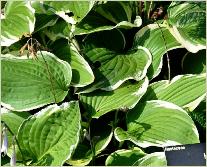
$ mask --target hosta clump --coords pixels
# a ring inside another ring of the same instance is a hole
[[[204,2],[156,2],[127,1],[121,2],[104,1],[82,1],[78,2],[74,1],[62,2],[49,1],[21,2],[10,1],[2,2],[1,27],[1,48],[2,94],[1,98],[2,110],[2,133],[3,137],[2,154],[2,165],[29,165],[33,166],[68,165],[138,165],[142,166],[155,165],[167,165],[163,148],[167,146],[204,142],[204,137],[200,134],[206,129],[205,120],[205,78],[206,20],[206,8]]]

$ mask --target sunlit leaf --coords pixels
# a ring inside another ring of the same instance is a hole
[[[33,160],[33,165],[42,166],[62,166],[65,160],[69,159],[77,144],[79,139],[80,123],[80,112],[78,102],[71,102],[69,103],[64,103],[59,106],[55,105],[51,105],[43,109],[34,115],[33,115],[23,122],[19,129],[17,138],[19,142],[19,144],[24,156],[29,157]]]
[[[143,103],[138,103],[132,110],[127,113],[127,131],[125,131],[119,127],[115,129],[115,136],[118,141],[129,140],[141,147],[157,146],[160,147],[176,145],[185,144],[190,144],[199,143],[199,139],[198,132],[194,123],[190,116],[181,108],[172,103],[164,101],[157,100],[154,100]]]
[[[34,28],[35,21],[34,10],[30,5],[29,2],[24,1],[20,2],[14,1],[8,1],[5,6],[4,11],[4,13],[1,13],[1,46],[9,46],[14,43],[18,41],[23,35],[26,35],[27,36],[33,32]]]
[[[147,70],[149,66],[151,63],[151,55],[148,49],[147,49],[143,47],[137,47],[136,49],[128,51],[127,53],[122,53],[122,54],[111,51],[104,48],[97,48],[93,49],[86,53],[87,58],[93,63],[92,66],[95,66],[94,72],[95,76],[95,81],[91,85],[87,86],[82,89],[78,90],[79,93],[86,93],[91,92],[97,89],[100,89],[108,91],[113,90],[119,87],[122,83],[126,81],[126,80],[133,79],[137,81],[141,80],[146,76]]]
[[[81,94],[80,96],[80,100],[87,112],[90,112],[90,114],[93,118],[97,118],[111,111],[119,109],[124,110],[133,108],[144,94],[146,92],[148,85],[148,80],[146,77],[144,80],[137,82],[133,84],[129,82],[122,85],[117,89],[113,91],[102,91],[98,90],[91,93]]]
[[[9,54],[2,56],[1,64],[2,80],[2,94],[1,98],[3,106],[9,109],[17,111],[26,111],[44,106],[44,105],[56,102],[60,102],[64,99],[68,92],[72,74],[70,65],[66,62],[59,59],[51,53],[44,51],[37,53],[37,59],[28,58],[25,56],[19,57],[15,57]]]
[[[204,98],[206,90],[205,88],[206,80],[206,74],[196,75],[192,75],[188,74],[190,75],[180,75],[173,78],[170,83],[167,83],[167,81],[161,81],[151,84],[148,88],[148,90],[143,100],[157,100],[155,99],[171,102],[183,108],[188,108],[188,110],[192,111]]]
[[[191,52],[194,53],[198,52],[198,51],[206,48],[206,6],[205,2],[186,2],[182,3],[178,2],[172,2],[168,9],[168,20],[172,28],[170,28],[170,30],[174,37],[187,49]]]

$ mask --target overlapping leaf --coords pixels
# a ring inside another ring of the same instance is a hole
[[[127,113],[127,132],[120,128],[115,128],[115,136],[118,141],[129,140],[141,147],[157,146],[159,147],[175,145],[184,144],[188,144],[199,143],[199,139],[198,132],[194,123],[190,116],[181,108],[172,103],[164,101],[157,100],[153,100],[145,103],[138,103],[132,110]]]
[[[155,99],[171,102],[181,107],[186,108],[191,111],[202,101],[205,95],[205,92],[206,74],[194,75],[189,75],[183,75],[177,76],[171,80],[171,81],[168,85],[167,81],[162,81],[151,84],[148,88],[148,90],[143,100],[157,100]]]
[[[123,54],[119,54],[112,51],[110,51],[104,48],[96,48],[91,50],[86,54],[88,59],[94,64],[91,65],[98,66],[94,70],[95,77],[95,81],[91,85],[87,86],[83,89],[81,89],[77,92],[86,93],[91,92],[97,89],[107,90],[108,91],[113,90],[119,87],[122,83],[126,81],[126,80],[133,79],[137,81],[141,80],[145,77],[148,68],[151,63],[151,55],[147,48],[141,47],[139,47],[135,49],[127,52],[128,53]]]
[[[177,41],[171,34],[167,28],[164,24],[160,24],[156,23],[154,24],[150,24],[139,30],[135,36],[134,43],[134,47],[141,46],[148,48],[152,55],[152,61],[153,59],[151,66],[150,65],[147,75],[148,76],[150,80],[151,79],[155,77],[160,73],[162,66],[162,62],[163,56],[167,51],[178,48],[182,47]]]
[[[118,109],[129,109],[133,108],[144,94],[146,92],[148,85],[148,80],[146,77],[144,80],[137,82],[133,84],[129,82],[122,85],[117,89],[113,91],[102,91],[98,90],[91,93],[81,94],[80,96],[80,100],[87,112],[90,112],[90,115],[94,118],[98,118],[103,115],[111,111]]]
[[[174,37],[187,49],[191,52],[195,53],[202,49],[206,49],[206,4],[203,2],[186,2],[182,3],[178,2],[172,2],[168,9],[168,20],[172,27],[170,30]]]
[[[76,87],[82,87],[88,85],[94,81],[94,77],[93,72],[91,68],[85,59],[82,57],[77,49],[74,44],[68,44],[68,41],[64,40],[65,39],[60,39],[54,43],[53,51],[55,54],[56,55],[63,60],[67,61],[71,66],[72,70],[72,85]]]
[[[94,157],[92,156],[96,156],[98,155],[107,147],[111,140],[113,135],[112,127],[101,122],[96,122],[95,126],[92,127],[94,128],[91,133],[91,138],[87,132],[87,141],[86,138],[83,142],[79,143],[73,155],[67,162],[67,163],[71,165],[78,166],[88,165]],[[93,148],[91,147],[90,142],[92,143],[93,147]],[[92,141],[88,141],[89,138]]]
[[[64,103],[60,106],[55,105],[51,105],[37,113],[38,114],[33,115],[23,122],[19,129],[17,138],[19,142],[20,147],[24,155],[25,156],[30,157],[33,161],[33,165],[46,166],[54,165],[55,166],[62,166],[65,160],[69,159],[78,142],[79,137],[80,125],[80,112],[78,102],[71,102],[69,103]]]
[[[34,13],[34,9],[30,6],[29,2],[26,2],[8,1],[5,6],[3,15],[1,12],[1,46],[9,46],[14,43],[18,41],[23,35],[27,35],[32,33],[34,29],[35,19]]]
[[[71,69],[70,65],[66,62],[59,59],[51,53],[44,51],[37,53],[37,60],[23,56],[19,58],[8,54],[3,56],[1,61],[2,79],[2,105],[7,108],[12,110],[19,111],[26,111],[40,107],[50,103],[56,102],[60,102],[64,99],[68,92],[71,79]]]

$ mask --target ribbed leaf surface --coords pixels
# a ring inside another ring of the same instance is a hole
[[[72,152],[75,148],[77,144],[79,139],[80,121],[80,112],[78,102],[72,102],[68,103],[64,103],[60,106],[55,105],[51,105],[25,120],[19,129],[17,138],[20,146],[22,150],[23,154],[32,159],[34,165],[43,166],[61,166],[66,160],[70,158]]]
[[[26,111],[40,107],[50,103],[60,102],[64,99],[67,94],[71,80],[71,70],[70,65],[66,62],[59,59],[51,53],[42,50],[42,56],[40,52],[37,53],[37,59],[35,60],[31,58],[28,59],[26,56],[19,57],[15,57],[11,55],[6,55],[2,56],[1,64],[2,76],[2,99],[2,105],[9,109],[17,111]]]

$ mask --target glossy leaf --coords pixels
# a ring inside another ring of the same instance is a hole
[[[7,108],[12,110],[19,111],[26,111],[44,106],[44,105],[56,102],[60,102],[64,99],[68,92],[71,79],[71,69],[70,65],[66,62],[59,59],[51,53],[44,51],[37,53],[37,59],[27,58],[26,56],[18,57],[13,56],[8,54],[3,56],[1,61],[2,79],[2,105]]]
[[[205,2],[186,2],[182,3],[178,2],[172,2],[168,9],[168,20],[171,26],[170,30],[174,37],[187,49],[191,52],[194,53],[198,52],[198,51],[206,48],[206,6]]]
[[[127,113],[127,131],[125,131],[119,127],[115,129],[115,136],[118,141],[129,140],[141,147],[157,146],[160,147],[176,145],[185,144],[190,144],[199,143],[199,139],[198,132],[194,123],[190,116],[181,108],[172,103],[164,101],[157,100],[154,100],[143,103],[138,103],[132,110]]]
[[[87,62],[82,56],[77,49],[74,44],[68,44],[68,41],[61,39],[57,41],[56,41],[53,46],[53,51],[55,54],[56,55],[63,60],[67,61],[70,65],[72,69],[72,78],[71,85],[75,86],[76,87],[82,87],[88,85],[94,81],[94,77],[93,72],[91,68]]]
[[[91,93],[81,94],[80,96],[80,100],[87,112],[90,112],[90,115],[94,118],[98,118],[103,115],[111,111],[119,109],[124,110],[133,108],[144,94],[146,92],[148,85],[148,80],[146,77],[144,80],[137,82],[133,84],[129,82],[122,85],[117,89],[116,90],[107,92],[108,91],[102,91],[98,90]]]
[[[205,93],[206,76],[205,74],[197,75],[192,75],[188,74],[190,75],[182,75],[174,77],[169,84],[165,81],[161,81],[157,83],[151,84],[148,88],[148,90],[144,100],[157,100],[155,99],[171,102],[183,108],[189,108],[187,109],[191,111],[204,99]]]
[[[105,165],[108,166],[131,166],[138,165],[137,162],[138,162],[140,158],[144,157],[147,154],[143,152],[140,148],[136,147],[135,146],[132,150],[128,150],[122,149],[124,150],[118,150],[109,155],[106,160]]]
[[[55,105],[51,105],[43,109],[34,115],[33,115],[23,122],[19,130],[17,138],[22,151],[25,157],[30,157],[33,161],[33,165],[42,166],[62,166],[65,160],[69,159],[78,142],[79,138],[80,124],[80,112],[78,102],[71,102],[69,103],[64,103],[59,106]]]
[[[144,27],[136,33],[134,40],[134,47],[141,46],[146,47],[151,52],[152,58],[152,64],[151,64],[147,73],[147,76],[151,79],[157,76],[160,72],[162,68],[163,60],[163,56],[167,51],[182,47],[177,41],[171,34],[167,28],[164,24],[160,24],[156,23],[154,24],[150,24]]]
[[[35,19],[34,13],[34,9],[30,6],[29,2],[26,2],[8,1],[5,6],[3,15],[1,12],[1,46],[9,46],[14,43],[20,40],[23,35],[27,35],[32,33],[34,29]]]
[[[79,93],[87,93],[93,91],[97,89],[100,89],[108,91],[113,90],[119,87],[122,83],[126,81],[126,80],[133,79],[137,81],[141,80],[146,76],[147,70],[149,66],[151,63],[151,55],[148,49],[147,49],[143,47],[137,47],[139,48],[126,52],[128,53],[121,54],[102,48],[96,48],[91,50],[86,54],[88,59],[92,62],[94,66],[98,65],[94,71],[95,77],[95,81],[91,85],[87,86],[82,90],[82,89],[78,90]]]

